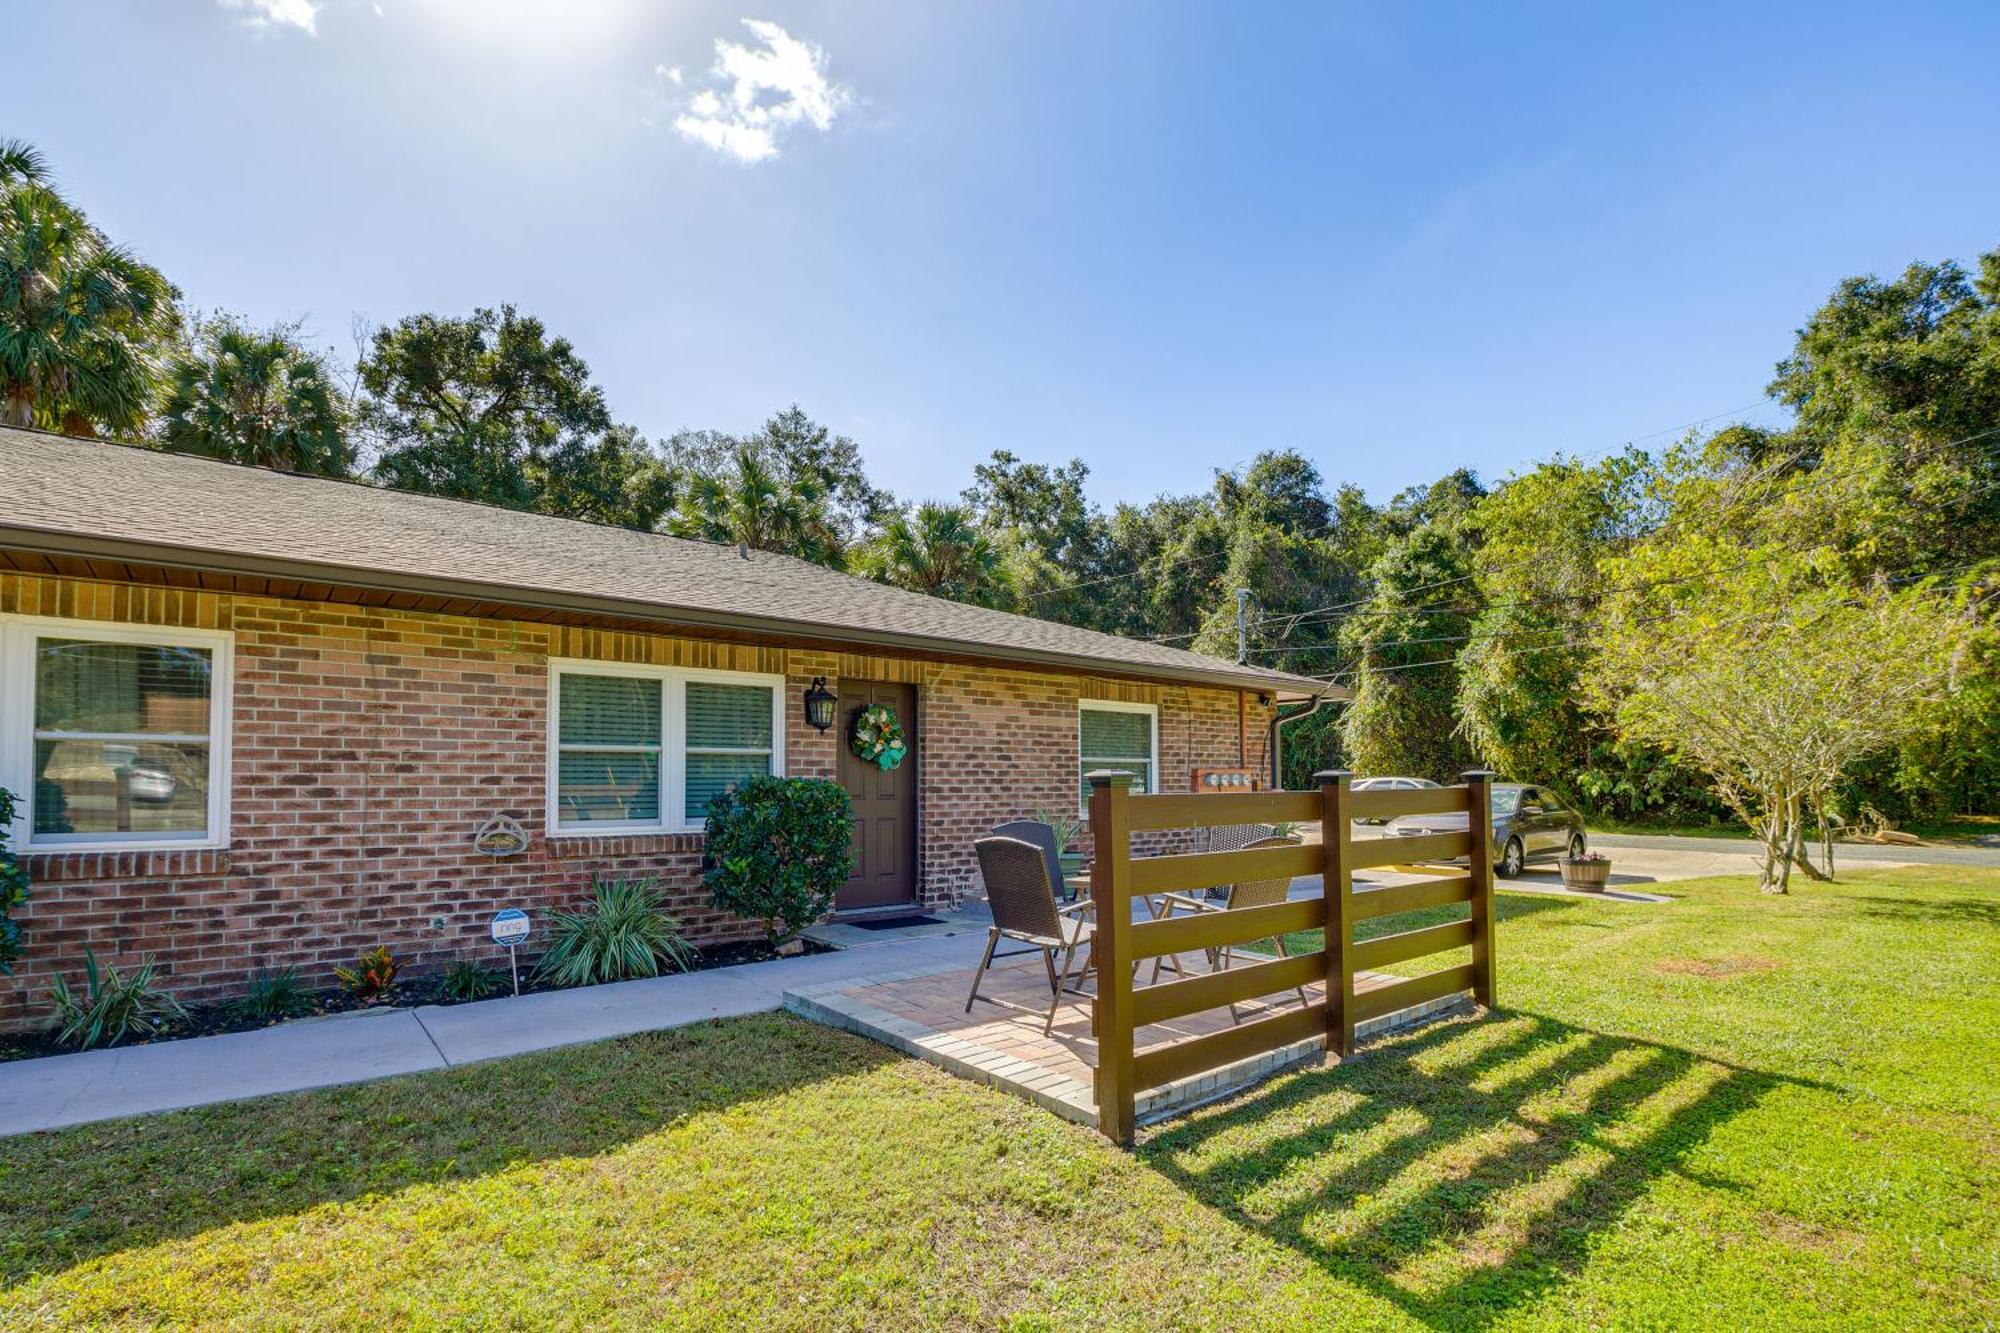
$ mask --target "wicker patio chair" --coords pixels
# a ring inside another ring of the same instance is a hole
[[[1212,826],[1204,831],[1206,835],[1203,851],[1214,853],[1241,850],[1253,844],[1276,836],[1275,825],[1263,823]],[[1228,886],[1214,886],[1199,891],[1204,898],[1219,900],[1226,896]]]
[[[1023,819],[1005,822],[993,827],[992,836],[1014,838],[1035,845],[1043,850],[1051,883],[1055,888],[1058,899],[1067,902],[1075,895],[1067,888],[1059,857],[1061,849],[1056,844],[1054,827],[1044,821]]]
[[[1092,922],[1080,918],[1092,908],[1088,901],[1060,907],[1042,848],[1021,839],[995,836],[974,841],[994,921],[964,1009],[968,1014],[979,995],[980,982],[992,962],[997,942],[1003,937],[1031,945],[1041,952],[1053,995],[1044,1023],[1045,1034],[1052,1030],[1054,1015],[1070,982],[1079,951],[1088,949],[1092,939]],[[1060,970],[1056,964],[1059,954],[1064,959]]]
[[[1218,912],[1278,904],[1288,900],[1291,876],[1237,882],[1227,887],[1220,901],[1178,893],[1164,895],[1162,918],[1177,912],[1200,913]],[[1289,837],[1265,837],[1233,850],[1251,850],[1297,845],[1297,839]],[[1212,970],[1221,971],[1233,965],[1235,946],[1225,946],[1208,954]],[[1288,957],[1282,936],[1271,936],[1278,957]],[[1236,1003],[1229,1006],[1233,1024],[1240,1021]],[[1302,987],[1296,989],[1302,1005],[1309,1002]],[[1156,959],[1154,981],[1158,979],[1158,963]]]

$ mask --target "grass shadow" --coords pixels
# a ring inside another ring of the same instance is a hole
[[[1966,925],[1990,928],[2000,927],[2000,897],[1903,898],[1871,895],[1858,895],[1851,898],[1865,916],[1921,924],[1943,924]]]
[[[359,1085],[243,1101],[10,1138],[0,1159],[0,1288],[111,1253],[198,1234],[210,1229],[427,1184],[468,1180],[526,1162],[600,1155],[695,1116],[778,1096],[805,1085],[856,1074],[902,1058],[884,1046],[782,1014],[762,1014]]]
[[[1585,1263],[1592,1237],[1614,1226],[1659,1176],[1686,1173],[1681,1162],[1725,1123],[1791,1080],[1720,1063],[1675,1047],[1586,1030],[1540,1015],[1501,1011],[1483,1021],[1442,1025],[1378,1046],[1352,1061],[1292,1076],[1161,1130],[1140,1144],[1139,1156],[1198,1201],[1302,1254],[1332,1274],[1381,1295],[1432,1328],[1482,1329],[1576,1273]]]

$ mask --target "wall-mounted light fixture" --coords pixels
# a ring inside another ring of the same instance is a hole
[[[826,688],[825,677],[815,677],[803,697],[804,714],[806,722],[817,730],[823,732],[833,725],[837,696]]]

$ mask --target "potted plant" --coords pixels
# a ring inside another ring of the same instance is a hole
[[[1038,808],[1033,815],[1034,820],[1050,825],[1058,852],[1059,865],[1065,878],[1082,873],[1087,860],[1087,854],[1082,851],[1071,851],[1070,846],[1080,836],[1084,823],[1082,819]]]
[[[1587,852],[1580,856],[1563,858],[1560,864],[1564,884],[1568,889],[1589,892],[1603,892],[1607,886],[1611,863],[1607,856],[1599,852]]]

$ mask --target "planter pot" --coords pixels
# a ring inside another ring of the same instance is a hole
[[[1080,852],[1064,852],[1059,854],[1058,859],[1063,875],[1067,877],[1081,873],[1085,868],[1087,861],[1087,854]]]
[[[1609,860],[1589,861],[1578,861],[1565,858],[1560,862],[1563,881],[1566,887],[1579,891],[1602,892],[1607,887],[1611,864]]]

